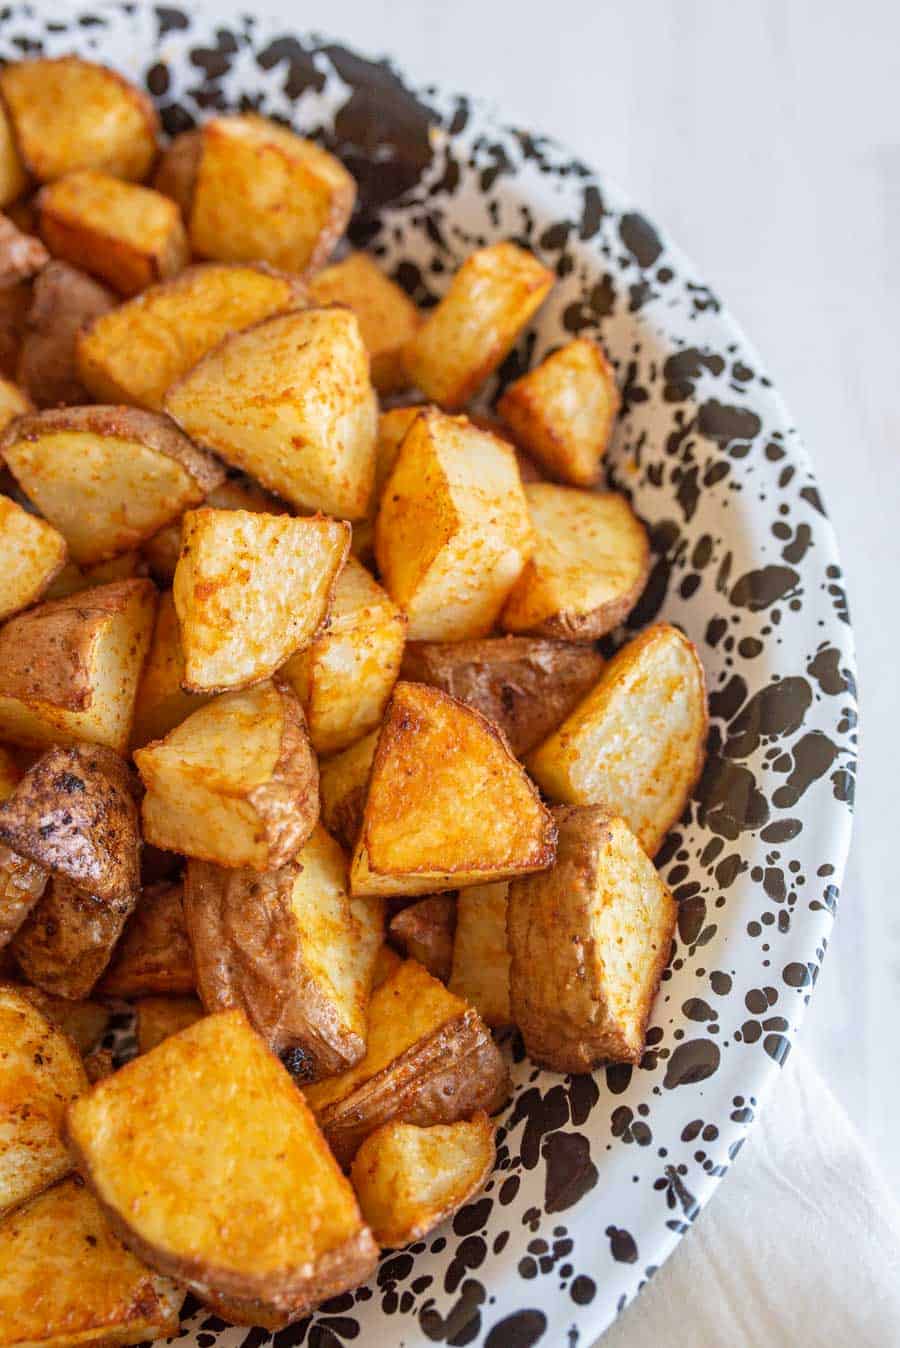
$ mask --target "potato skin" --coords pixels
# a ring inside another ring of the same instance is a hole
[[[389,930],[392,942],[408,956],[417,960],[435,977],[446,983],[450,975],[453,953],[453,938],[456,919],[456,896],[434,895],[409,905],[391,919]]]
[[[19,356],[17,380],[38,407],[85,403],[90,400],[77,368],[76,339],[81,327],[116,307],[117,299],[109,289],[93,278],[64,262],[52,260],[35,279]]]
[[[0,846],[0,951],[7,946],[44,893],[48,877],[45,869],[6,846]]]
[[[156,995],[188,995],[195,990],[195,974],[183,909],[183,882],[163,882],[145,887],[98,989],[103,995],[128,998]]]

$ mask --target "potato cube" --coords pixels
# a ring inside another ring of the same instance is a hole
[[[42,896],[14,936],[10,946],[19,966],[30,981],[52,996],[80,1001],[88,997],[108,964],[133,905],[133,899],[101,899],[57,874],[51,877]]]
[[[416,960],[432,975],[446,983],[450,975],[456,920],[456,895],[434,895],[411,904],[392,917],[389,926],[390,938],[407,956]]]
[[[509,985],[509,956],[506,932],[508,881],[472,887],[459,892],[456,909],[456,925],[452,956],[452,965],[448,986],[451,991],[475,1007],[487,1025],[493,1028],[502,1028],[511,1024]]]
[[[322,819],[326,829],[338,839],[349,852],[355,848],[361,826],[369,776],[380,732],[373,732],[347,749],[320,764],[320,786]]]
[[[19,230],[8,217],[0,214],[0,287],[5,288],[32,277],[44,267],[49,260],[49,254],[39,239]]]
[[[148,1053],[164,1040],[202,1019],[205,1013],[197,997],[161,995],[141,998],[135,1004],[137,1041],[140,1054]]]
[[[66,541],[54,527],[35,515],[30,513],[6,496],[0,496],[0,621],[36,602],[61,570],[66,559]]]
[[[38,407],[49,407],[88,403],[90,399],[77,367],[76,342],[81,327],[113,309],[117,301],[109,289],[91,277],[62,261],[50,261],[34,280],[32,301],[26,319],[17,372],[18,381]]]
[[[129,999],[159,994],[168,995],[191,994],[195,987],[195,974],[183,908],[183,882],[160,882],[145,888],[129,920],[100,985],[102,995]]]
[[[28,178],[18,148],[8,112],[0,102],[0,208],[6,208],[16,201],[25,192],[28,185]]]
[[[132,748],[140,748],[152,740],[162,739],[190,715],[208,702],[213,695],[185,692],[182,686],[184,678],[184,661],[176,611],[171,591],[166,591],[160,597],[153,637],[137,691],[131,743]]]
[[[382,396],[405,388],[408,380],[402,357],[403,348],[417,331],[421,321],[418,310],[402,289],[386,275],[368,255],[358,252],[318,272],[310,283],[310,296],[317,305],[339,303],[350,307],[358,318],[363,339],[370,356],[372,383]]]

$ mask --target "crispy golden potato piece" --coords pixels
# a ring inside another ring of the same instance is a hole
[[[557,731],[529,756],[528,766],[540,786],[551,798],[570,804],[602,804],[624,817],[651,858],[683,811],[703,767],[708,723],[705,676],[696,648],[677,628],[663,623],[651,627],[623,647],[607,665],[599,682]]]
[[[64,566],[66,555],[66,541],[54,527],[5,496],[0,496],[0,621],[37,601]]]
[[[377,901],[365,900],[372,912],[366,925],[356,919],[346,889],[346,857],[338,844],[318,825],[291,865],[259,875],[249,871],[235,871],[192,860],[186,870],[184,908],[196,972],[198,993],[208,1013],[241,1006],[256,1029],[300,1081],[314,1081],[341,1071],[359,1061],[365,1051],[366,1015],[376,956],[383,939],[383,906]]]
[[[204,1009],[196,997],[152,996],[140,999],[135,1003],[136,1025],[139,1053],[148,1053],[165,1039],[194,1024],[204,1016]]]
[[[513,452],[508,443],[473,426],[466,418],[451,418],[431,408],[417,415],[405,436],[392,471],[382,491],[375,529],[375,556],[387,591],[409,616],[409,638],[415,640],[458,640],[486,635],[492,628],[507,598],[532,553],[534,543],[525,497]]]
[[[8,217],[0,214],[0,288],[5,288],[32,277],[49,261],[49,254],[40,239],[19,230]]]
[[[647,533],[624,496],[614,492],[591,492],[539,482],[524,487],[536,539],[533,555],[513,588],[500,617],[501,627],[512,632],[526,632],[573,641],[593,641],[623,622],[643,591],[649,570],[650,554]]]
[[[299,704],[289,688],[269,681],[247,691],[224,694],[197,710],[163,739],[136,750],[134,757],[147,791],[141,807],[145,840],[159,847],[226,866],[264,871],[281,867],[295,855],[312,832],[319,814],[318,771]]]
[[[180,881],[163,882],[144,888],[99,987],[101,995],[128,999],[158,995],[185,995],[193,993],[195,988],[195,973],[183,908],[184,884]]]
[[[134,899],[100,899],[61,876],[51,876],[44,893],[13,938],[10,947],[26,977],[38,987],[54,996],[81,1002],[89,996],[106,967],[134,904]]]
[[[106,1007],[90,1000],[76,1001],[49,994],[34,986],[23,984],[13,984],[14,990],[38,1008],[47,1019],[74,1042],[82,1056],[90,1054],[96,1047],[109,1025],[112,1012]]]
[[[116,298],[108,288],[68,263],[54,260],[48,263],[35,279],[18,361],[17,379],[38,407],[84,404],[90,401],[87,389],[80,377],[77,362],[76,342],[82,326],[108,313],[116,304]]]
[[[322,819],[327,830],[339,840],[349,852],[355,848],[361,826],[369,776],[380,732],[373,732],[346,750],[320,764],[320,787]]]
[[[160,597],[153,637],[136,696],[134,722],[131,740],[132,748],[142,747],[151,741],[163,738],[190,715],[208,702],[212,695],[184,692],[184,660],[174,600],[171,591],[166,591]]]
[[[452,966],[448,984],[449,990],[475,1007],[487,1025],[493,1028],[502,1028],[511,1024],[509,984],[509,956],[506,930],[508,881],[473,887],[460,891],[456,907],[456,924],[452,955]]]
[[[192,438],[213,450],[300,509],[317,510],[353,521],[365,517],[373,487],[377,402],[369,380],[368,358],[355,315],[344,307],[297,311],[275,316],[228,337],[167,391],[164,407]]]
[[[521,757],[542,740],[563,721],[599,679],[605,661],[594,648],[536,638],[511,636],[453,643],[410,642],[405,647],[400,677],[415,682],[431,684],[479,711],[503,731],[515,755]]]
[[[74,561],[83,565],[105,560],[135,547],[189,507],[199,504],[210,490],[223,480],[224,469],[212,456],[199,449],[165,417],[134,408],[104,406],[44,410],[20,417],[7,428],[0,445],[5,461],[28,498],[65,537]]]
[[[10,119],[5,107],[0,102],[0,208],[6,208],[16,202],[28,188],[28,178],[17,146]]]
[[[285,664],[281,674],[295,690],[305,712],[313,746],[318,754],[329,755],[345,749],[380,724],[384,709],[398,675],[404,646],[407,622],[405,616],[362,565],[351,557],[337,578],[327,624],[321,634]]]
[[[416,962],[408,959],[372,993],[369,1009],[366,1055],[357,1065],[340,1075],[306,1088],[305,1094],[337,1159],[348,1167],[363,1140],[382,1125],[394,1121],[427,1126],[458,1121],[481,1109],[492,1113],[504,1103],[508,1093],[508,1075],[505,1061],[477,1013],[451,994]]]
[[[260,1301],[273,1313],[299,1314],[318,1302],[366,1279],[376,1266],[377,1248],[361,1217],[350,1183],[342,1176],[299,1090],[253,1029],[241,1010],[209,1015],[125,1066],[68,1111],[67,1134],[79,1165],[120,1236],[134,1250],[197,1293]]]
[[[32,297],[32,285],[28,282],[21,282],[5,287],[0,287],[0,373],[4,380],[0,402],[0,428],[4,428],[11,418],[8,412],[8,387],[5,382],[16,378],[21,345]],[[15,409],[15,415],[29,409],[27,404]]]
[[[407,956],[416,960],[432,975],[446,983],[450,975],[456,922],[456,895],[433,895],[408,906],[392,917],[389,926],[390,938]]]
[[[362,1144],[353,1161],[351,1177],[364,1217],[380,1247],[399,1248],[421,1239],[447,1219],[481,1189],[491,1171],[495,1156],[493,1124],[483,1110],[468,1120],[427,1127],[393,1121],[375,1130]]]
[[[602,459],[609,442],[621,403],[613,369],[598,342],[583,337],[570,341],[508,387],[499,401],[498,409],[520,444],[556,478],[577,487],[589,487],[598,481]]]
[[[603,806],[563,806],[553,810],[560,831],[557,864],[546,874],[511,881],[508,896],[507,930],[510,955],[510,994],[512,1017],[523,1036],[527,1053],[536,1062],[559,1072],[588,1073],[604,1061],[639,1063],[643,1052],[647,1022],[663,970],[668,962],[677,916],[676,903],[625,821],[608,813]]]
[[[399,285],[392,281],[367,254],[357,252],[317,273],[310,283],[310,298],[318,305],[341,303],[351,308],[358,318],[363,339],[370,356],[372,383],[382,396],[406,388],[408,378],[402,355],[404,346],[418,330],[421,320],[418,310]]]
[[[510,242],[502,242],[479,249],[468,256],[455,275],[445,296],[405,347],[404,358],[409,379],[430,399],[451,412],[463,408],[509,352],[522,328],[528,323],[549,293],[555,275],[528,252]]]
[[[44,599],[58,599],[119,580],[135,578],[146,574],[146,569],[140,552],[132,550],[105,561],[82,567],[71,561],[67,562],[51,583],[44,595]]]
[[[79,1053],[74,1044],[41,1013],[36,1006],[9,984],[0,985],[0,1217],[54,1183],[71,1169],[72,1163],[60,1133],[66,1106],[89,1088]],[[4,1272],[0,1285],[4,1285],[10,1267],[0,1262]]]
[[[412,895],[482,883],[549,867],[555,855],[555,828],[532,783],[510,752],[502,734],[479,713],[426,684],[397,683],[387,711],[371,769],[362,827],[351,865],[351,887],[354,894]]]
[[[29,749],[76,741],[106,744],[122,753],[127,749],[131,728],[135,691],[152,632],[157,594],[150,580],[136,579],[107,584],[58,600],[46,602],[8,621],[0,630],[0,737]]]
[[[167,389],[224,338],[281,311],[303,306],[307,292],[298,278],[276,272],[261,264],[198,264],[183,271],[175,278],[152,286],[111,313],[93,320],[79,336],[77,358],[81,378],[94,397],[103,402],[125,402],[160,412]]]
[[[0,956],[43,892],[47,881],[47,873],[44,868],[6,846],[0,845]],[[6,801],[12,794],[25,772],[10,751],[0,746],[0,802]]]
[[[335,584],[349,552],[350,528],[346,522],[319,517],[270,516],[250,511],[203,509],[187,512],[182,523],[182,549],[174,577],[173,592],[185,662],[183,685],[188,692],[212,692],[244,687],[268,679],[296,652],[312,642],[327,616]]]
[[[378,505],[384,485],[393,469],[403,440],[413,421],[424,408],[423,403],[414,405],[388,409],[379,415],[375,454],[375,469],[374,486],[366,518],[353,524],[352,553],[363,561],[373,556],[375,525]]]

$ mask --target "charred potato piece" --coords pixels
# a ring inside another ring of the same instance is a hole
[[[384,485],[391,473],[406,433],[418,414],[425,408],[423,404],[391,408],[380,414],[375,450],[375,465],[374,486],[366,517],[354,523],[351,549],[354,555],[361,560],[367,561],[373,556],[375,527],[378,505]]]
[[[30,279],[48,263],[49,255],[44,245],[39,239],[19,230],[8,217],[0,214],[0,288],[7,288],[21,281]]]
[[[418,310],[402,289],[385,274],[367,254],[357,252],[317,273],[310,283],[310,295],[315,304],[341,303],[351,308],[358,318],[363,339],[370,356],[372,383],[381,395],[386,395],[402,389],[409,383],[402,356],[404,346],[417,331],[421,321]]]
[[[27,511],[8,497],[0,495],[0,621],[36,602],[63,568],[66,556],[66,542],[58,530],[39,517]]]
[[[504,881],[488,885],[476,886],[460,891],[456,906],[456,923],[452,954],[452,965],[448,984],[449,990],[475,1007],[487,1025],[493,1028],[504,1028],[512,1023],[509,988],[509,955],[507,939],[507,898],[509,882]]]
[[[127,925],[99,988],[100,994],[128,999],[146,996],[191,994],[195,987],[195,973],[183,908],[183,882],[160,882],[145,888]]]
[[[293,1081],[255,1033],[241,1010],[209,1015],[125,1066],[68,1111],[67,1134],[79,1165],[117,1232],[128,1246],[198,1294],[258,1301],[273,1314],[287,1312],[294,1316],[368,1277],[376,1265],[377,1248],[361,1217],[351,1186],[339,1169]]]
[[[170,590],[160,596],[153,636],[136,695],[134,723],[131,742],[133,748],[142,747],[151,741],[161,739],[193,713],[210,700],[211,695],[184,692],[184,658],[173,596]]]
[[[51,995],[78,1001],[89,996],[106,967],[134,904],[134,899],[101,899],[60,876],[51,876],[47,888],[12,940],[11,948],[21,969],[30,981]]]
[[[422,326],[405,347],[404,358],[409,379],[422,390],[426,397],[452,412],[464,407],[508,353],[522,328],[531,320],[553,286],[554,274],[529,253],[511,242],[501,242],[475,251],[466,258],[437,307],[428,313]]]
[[[378,732],[374,732],[344,751],[320,764],[320,786],[322,819],[326,829],[338,839],[349,852],[354,850],[359,835],[367,791],[367,784],[378,740]]]
[[[90,398],[78,370],[76,344],[80,328],[115,308],[116,298],[107,287],[65,262],[52,260],[35,279],[19,356],[17,379],[38,407],[48,407],[88,403]]]
[[[109,1024],[111,1013],[107,1007],[89,1000],[75,1001],[49,994],[34,986],[23,984],[14,984],[15,991],[38,1008],[47,1019],[73,1041],[83,1057],[95,1049]]]
[[[607,665],[599,682],[555,733],[528,756],[529,769],[548,797],[570,804],[603,804],[626,819],[646,852],[652,857],[684,809],[703,766],[708,722],[705,677],[696,648],[676,627],[658,623],[624,646]]]
[[[407,956],[416,960],[432,975],[446,983],[450,975],[456,920],[456,896],[434,895],[412,904],[393,916],[389,925],[390,938]]]
[[[6,208],[16,202],[26,190],[28,183],[28,178],[17,146],[10,119],[5,107],[0,102],[0,208]]]
[[[148,1053],[165,1039],[194,1024],[204,1016],[204,1009],[196,997],[148,996],[135,1002],[136,1025],[139,1053]]]

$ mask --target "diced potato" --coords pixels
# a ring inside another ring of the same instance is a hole
[[[351,889],[354,894],[412,895],[482,883],[549,867],[555,854],[555,830],[536,790],[494,726],[474,710],[423,684],[397,683],[386,714],[370,774],[362,828],[351,865]]]
[[[571,804],[604,804],[626,820],[649,856],[653,856],[681,814],[703,767],[708,722],[704,671],[695,647],[676,627],[658,623],[624,646],[607,665],[599,682],[557,731],[529,756],[529,769],[549,797]]]
[[[15,991],[38,1008],[47,1019],[73,1041],[83,1057],[94,1050],[109,1024],[111,1013],[107,1007],[89,1000],[78,1001],[49,994],[34,986],[23,984],[15,984]]]
[[[188,508],[197,504],[225,476],[220,464],[197,447],[166,418],[134,408],[97,406],[48,410],[20,417],[8,428],[0,445],[7,464],[29,499],[64,536],[75,563],[88,565],[134,548]]]
[[[613,370],[598,342],[583,336],[569,342],[507,388],[497,407],[519,442],[555,477],[574,486],[589,487],[598,481],[602,459],[610,439],[621,402]]]
[[[9,115],[0,102],[0,208],[6,208],[22,196],[28,185],[28,178],[16,142]]]
[[[407,956],[416,960],[432,975],[446,983],[450,975],[456,920],[456,895],[434,895],[409,905],[393,916],[389,925],[390,938]]]
[[[509,987],[509,956],[506,933],[508,881],[473,887],[460,891],[456,908],[456,925],[452,956],[452,966],[448,986],[451,991],[475,1007],[487,1025],[493,1028],[503,1028],[511,1023]]]
[[[413,640],[459,640],[488,634],[534,548],[531,525],[514,454],[507,443],[473,426],[466,418],[451,418],[431,408],[416,417],[404,439],[397,459],[381,494],[375,532],[375,554],[386,589],[409,616],[409,637]]]
[[[142,804],[143,838],[152,845],[229,867],[248,867],[259,872],[282,866],[294,856],[312,832],[319,814],[318,771],[299,704],[290,689],[267,681],[247,691],[224,694],[193,713],[165,738],[135,751],[134,757],[147,791]]]
[[[104,585],[58,600],[44,603],[8,621],[0,630],[0,737],[29,749],[82,740],[107,745],[123,753],[129,742],[137,683],[151,637],[155,613],[156,593],[151,581],[138,579]]]
[[[89,997],[110,959],[133,905],[133,900],[101,899],[60,876],[51,876],[45,892],[14,936],[10,946],[22,971],[30,981],[51,995],[78,1001]]]
[[[349,746],[379,724],[399,671],[405,639],[406,617],[360,563],[350,557],[335,584],[327,626],[315,640],[286,663],[281,675],[291,684],[304,708],[312,742],[317,753],[329,756]]]
[[[203,1007],[195,997],[149,996],[135,1002],[136,1025],[139,1053],[146,1054],[167,1038],[194,1024],[205,1015]]]
[[[140,551],[132,550],[107,560],[82,567],[71,561],[67,562],[51,583],[44,595],[45,599],[57,599],[80,593],[85,590],[108,584],[116,580],[130,579],[147,574]]]
[[[233,333],[168,390],[164,407],[194,440],[212,449],[302,510],[317,510],[353,521],[365,517],[373,487],[377,402],[369,380],[368,358],[355,317],[349,310],[337,308],[298,311],[271,317],[244,332]]]
[[[160,412],[167,389],[229,334],[246,328],[280,311],[303,306],[306,290],[297,278],[275,272],[262,265],[199,264],[188,268],[174,279],[152,286],[111,313],[92,321],[79,337],[77,354],[81,378],[94,397],[103,402],[125,402]]]
[[[18,362],[17,379],[38,407],[48,407],[88,403],[90,399],[78,372],[76,342],[81,327],[113,309],[117,301],[112,292],[104,285],[65,262],[55,260],[48,263],[35,279]]]
[[[624,496],[614,492],[591,492],[539,482],[524,488],[535,536],[534,553],[512,591],[501,614],[501,626],[510,632],[526,632],[573,641],[594,641],[623,622],[643,591],[649,570],[650,554],[646,531]]]
[[[190,715],[208,702],[211,696],[183,691],[184,663],[176,611],[171,591],[166,591],[160,597],[153,637],[136,695],[134,722],[131,741],[132,748],[139,748],[154,740],[162,739]]]
[[[372,382],[381,395],[386,395],[402,389],[409,383],[402,357],[403,347],[417,331],[421,321],[417,308],[400,287],[388,277],[368,255],[357,252],[317,273],[310,283],[310,298],[319,305],[341,303],[352,309],[358,318],[363,339],[370,356]]]
[[[369,504],[367,517],[353,524],[352,553],[361,560],[368,560],[373,555],[375,526],[378,505],[383,487],[393,469],[402,441],[415,418],[423,409],[424,405],[418,404],[413,406],[392,408],[382,412],[379,418],[375,452],[375,469],[374,488]]]
[[[100,985],[102,995],[129,999],[159,994],[170,995],[191,994],[195,987],[195,973],[183,908],[183,882],[160,882],[145,888],[129,920]]]
[[[0,496],[0,621],[38,600],[65,563],[66,541],[54,527],[35,515],[30,513],[6,496]]]
[[[339,1169],[293,1081],[255,1033],[241,1010],[208,1016],[121,1068],[68,1112],[67,1133],[80,1167],[125,1240],[152,1260],[153,1265],[201,1295],[259,1299],[271,1312],[298,1315],[314,1304],[366,1279],[376,1266],[377,1248],[361,1217],[351,1186]]]
[[[479,249],[468,256],[452,280],[449,290],[405,348],[404,357],[409,377],[429,399],[451,411],[463,408],[506,356],[520,332],[542,304],[554,282],[554,274],[529,253],[511,242],[502,242]]]
[[[544,875],[516,880],[509,886],[507,924],[510,955],[510,990],[512,1017],[522,1033],[527,1053],[536,1062],[561,1072],[588,1073],[604,1061],[640,1062],[643,1051],[647,1021],[663,970],[669,960],[678,907],[625,821],[611,815],[601,806],[562,806],[553,811],[560,831],[557,864]]]
[[[355,848],[361,826],[369,776],[379,736],[378,732],[373,732],[344,751],[320,764],[320,785],[322,820],[327,830],[342,842],[349,852]]]
[[[175,572],[173,591],[185,660],[184,687],[197,693],[243,687],[267,679],[296,652],[312,642],[327,615],[335,583],[349,551],[350,529],[345,522],[319,517],[305,518],[206,508],[186,513],[182,525],[182,551]]]
[[[39,239],[19,230],[8,217],[0,214],[0,287],[5,288],[32,277],[49,261],[49,254]]]
[[[494,1164],[494,1126],[483,1111],[466,1120],[425,1128],[398,1122],[387,1123],[365,1138],[352,1164],[351,1179],[364,1216],[379,1246],[396,1249],[421,1239],[448,1218],[482,1188]]]

